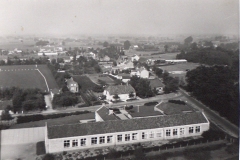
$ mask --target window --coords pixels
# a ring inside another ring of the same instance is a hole
[[[99,142],[101,144],[105,143],[105,137],[103,136],[104,137],[100,137]]]
[[[84,138],[80,140],[81,144],[81,146],[86,146],[86,138]]]
[[[167,130],[166,131],[166,136],[171,136],[171,130],[169,129]]]
[[[200,126],[196,126],[195,131],[197,133],[201,132],[200,131]]]
[[[162,135],[162,133],[161,132],[157,132],[156,135],[156,137],[161,137]]]
[[[107,136],[107,143],[112,143],[112,140],[113,136]]]
[[[132,140],[137,140],[137,133],[132,133]]]
[[[78,140],[72,140],[72,147],[77,147],[78,145]]]
[[[66,148],[70,147],[70,140],[64,140],[64,148]]]
[[[180,128],[180,135],[184,135],[184,128]]]
[[[173,136],[176,136],[178,134],[177,131],[178,133],[177,129],[173,129]]]
[[[91,143],[92,145],[97,144],[97,137],[92,137],[91,139]]]
[[[154,138],[154,132],[150,132],[149,134],[149,138]]]
[[[125,141],[130,141],[130,134],[125,134]]]
[[[146,139],[147,138],[147,134],[144,132],[142,132],[142,139]]]
[[[121,142],[122,140],[122,135],[117,135],[118,142]]]
[[[193,127],[189,127],[189,133],[193,133]]]

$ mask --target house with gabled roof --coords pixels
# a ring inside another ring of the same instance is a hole
[[[119,145],[134,144],[145,142],[176,139],[189,137],[200,136],[205,131],[209,130],[210,123],[204,113],[199,111],[179,114],[163,115],[152,116],[146,117],[138,117],[134,118],[125,116],[122,114],[119,116],[112,111],[110,111],[107,107],[103,106],[95,112],[96,122],[83,123],[69,124],[65,125],[45,126],[45,144],[46,152],[50,153],[74,150],[85,149],[99,147],[106,147]]]
[[[129,99],[137,97],[136,96],[136,92],[134,88],[129,84],[125,85],[108,86],[104,91],[103,94],[104,95],[106,96],[106,100],[110,101],[114,101],[117,99],[115,98],[113,97],[117,95],[119,97],[118,100],[125,101]],[[130,93],[134,94],[134,97],[129,97],[129,95]]]
[[[72,76],[70,79],[66,79],[67,86],[70,92],[75,93],[79,92],[79,87],[77,82],[73,80]]]
[[[137,76],[141,78],[149,78],[149,71],[147,70],[143,67],[142,67],[140,68],[139,68],[135,70],[131,70],[131,71],[130,75],[133,76]]]

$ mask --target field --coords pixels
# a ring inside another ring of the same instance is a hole
[[[114,84],[115,81],[107,75],[99,74],[89,74],[88,76],[91,80],[92,81],[95,83],[99,84],[98,80],[104,81],[105,82],[110,85]]]
[[[47,87],[43,77],[42,76],[36,68],[36,66],[34,65],[14,65],[12,66],[0,66],[1,71],[0,72],[0,87],[14,87],[12,86],[23,88],[38,88],[44,91],[47,90]],[[50,89],[57,88],[59,88],[58,87],[50,71],[47,67],[46,65],[38,65],[38,68],[42,73],[45,77],[47,81],[48,85]]]
[[[159,67],[163,70],[165,70],[169,72],[174,71],[186,71],[186,69],[190,70],[194,69],[199,66],[199,64],[190,62],[186,62],[188,63],[175,64],[173,65],[163,66]]]
[[[74,81],[76,81],[81,87],[81,89],[85,90],[89,89],[90,90],[97,86],[98,85],[94,83],[86,76],[73,76]]]

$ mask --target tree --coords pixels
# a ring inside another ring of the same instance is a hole
[[[103,47],[108,47],[109,45],[109,43],[105,41],[103,44]]]
[[[130,40],[129,42],[128,40],[124,42],[124,48],[125,50],[129,50],[129,49],[131,45]]]
[[[165,93],[175,92],[178,88],[179,81],[177,79],[170,77],[169,77],[167,82],[166,83],[164,88],[163,89]]]
[[[16,112],[23,110],[22,109],[22,103],[24,99],[22,92],[22,90],[16,90],[16,91],[13,96],[12,100],[13,106],[13,111]]]
[[[118,94],[116,94],[112,97],[116,100],[118,100],[120,97],[119,98]]]
[[[185,44],[189,45],[193,40],[192,36],[187,37],[184,41],[184,45]]]
[[[129,98],[134,98],[135,96],[136,95],[132,92],[130,93],[129,94]]]
[[[56,157],[52,154],[48,153],[44,155],[42,159],[43,160],[54,160],[55,158]]]
[[[2,111],[1,118],[1,120],[9,120],[13,119],[9,112],[9,110],[5,109]]]
[[[169,49],[168,45],[166,45],[164,46],[165,52],[168,52],[168,47]]]

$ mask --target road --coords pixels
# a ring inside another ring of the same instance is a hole
[[[185,98],[188,102],[189,103],[193,105],[193,107],[194,107],[200,110],[203,110],[205,114],[211,122],[215,123],[217,126],[225,132],[237,138],[239,137],[239,128],[235,125],[233,124],[223,117],[222,117],[218,114],[207,107],[200,102],[193,98],[185,91],[181,89],[179,91]]]

